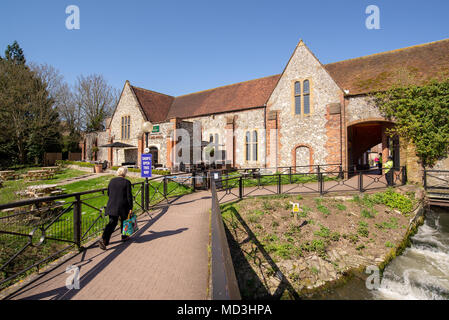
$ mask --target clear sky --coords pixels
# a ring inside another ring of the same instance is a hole
[[[73,83],[78,75],[96,73],[103,74],[110,84],[121,89],[126,79],[135,85],[175,96],[238,82],[281,73],[301,37],[323,64],[418,44],[449,38],[449,0],[416,1],[412,0],[297,0],[293,1],[239,0],[192,0],[188,1],[134,0],[121,1],[109,0],[45,0],[11,1],[1,0],[0,11],[0,50],[2,54],[7,45],[17,40],[24,50],[27,60],[39,63],[47,63],[59,69],[69,83]],[[380,9],[380,30],[368,30],[365,26],[366,15],[365,10],[368,5],[377,5]],[[68,5],[77,5],[80,10],[80,30],[67,30],[65,22],[68,15],[65,11]]]

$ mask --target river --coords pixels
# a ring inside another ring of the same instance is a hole
[[[419,227],[418,231],[411,239],[411,246],[404,251],[401,256],[397,257],[386,267],[378,289],[368,290],[365,281],[355,277],[349,281],[343,286],[316,299],[339,299],[412,300],[444,300],[449,299],[449,208],[433,207],[426,214],[425,223]]]

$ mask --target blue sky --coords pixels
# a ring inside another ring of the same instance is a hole
[[[111,85],[121,89],[126,79],[134,85],[176,96],[228,84],[281,73],[301,37],[323,64],[442,39],[449,37],[449,0],[408,1],[400,0],[349,0],[283,1],[250,0],[230,1],[203,0],[179,1],[129,0],[125,1],[83,0],[48,0],[30,1],[2,1],[0,8],[0,50],[2,54],[7,45],[17,40],[25,52],[27,60],[39,63],[47,63],[59,69],[69,83],[73,83],[79,74],[102,73]],[[380,8],[380,30],[368,30],[365,26],[365,8],[372,3]],[[65,26],[66,15],[65,10],[68,5],[77,5],[80,9],[81,30],[67,30]]]

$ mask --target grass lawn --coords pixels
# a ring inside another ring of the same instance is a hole
[[[47,237],[70,241],[73,241],[73,208],[69,207],[76,198],[70,197],[60,201],[61,206],[55,210],[38,213],[28,213],[22,216],[0,220],[0,230],[18,232],[24,234],[28,234],[34,229],[41,226],[48,226],[45,232]],[[108,219],[99,215],[98,209],[106,206],[108,199],[107,192],[97,192],[81,196],[82,204],[81,233],[85,242],[101,233]],[[68,243],[47,239],[40,247],[28,247],[8,268],[10,272],[16,272],[65,247]],[[0,266],[28,243],[28,237],[5,235],[0,235]],[[66,194],[106,188],[113,175],[107,175],[87,180],[72,183],[62,186]],[[167,185],[167,192],[169,197],[190,193],[191,189],[175,182],[169,181]],[[157,182],[151,182],[150,193],[151,205],[163,200],[163,196],[155,191],[163,192],[163,185],[162,180]],[[135,185],[132,190],[133,194],[136,198],[136,202],[140,204],[141,200],[141,185]],[[77,170],[66,169],[59,179],[63,181],[62,176],[67,177],[75,175]],[[143,178],[127,178],[133,183],[144,182]],[[16,181],[15,189],[10,186],[9,194],[13,194],[12,190],[20,190],[17,185],[22,182]],[[68,211],[62,215],[52,223],[56,216],[62,213],[62,209]],[[140,212],[140,207],[135,202],[134,207],[135,212]],[[39,241],[40,231],[37,236],[33,237],[33,243]],[[6,273],[0,271],[0,280],[6,277]],[[11,214],[0,212],[0,218]],[[2,188],[2,197],[7,198],[3,194],[4,190]],[[53,182],[58,181],[53,178]]]
[[[64,169],[59,173],[55,174],[53,178],[48,180],[30,181],[25,181],[24,179],[3,181],[3,188],[0,188],[0,204],[5,204],[11,202],[19,201],[21,199],[16,194],[17,191],[21,191],[25,189],[29,186],[35,185],[50,184],[54,184],[70,178],[78,177],[86,174],[86,172],[78,170],[70,169]],[[42,168],[27,168],[15,171],[18,173],[25,173],[31,170],[38,170]]]

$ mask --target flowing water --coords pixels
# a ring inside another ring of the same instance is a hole
[[[449,300],[449,208],[432,207],[426,214],[425,223],[419,227],[418,231],[411,239],[411,246],[404,251],[401,256],[397,257],[385,268],[380,286],[377,290],[368,290],[363,280],[354,278],[342,287],[319,298],[323,299],[362,299],[421,300]]]

